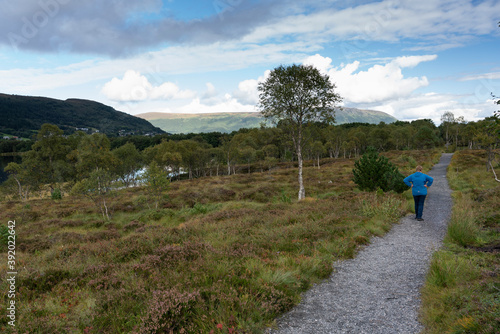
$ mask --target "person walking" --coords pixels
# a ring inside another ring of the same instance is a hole
[[[433,182],[433,178],[423,173],[422,172],[422,166],[416,166],[416,172],[410,175],[403,180],[405,184],[412,188],[412,194],[414,199],[416,219],[419,221],[425,220],[422,217],[425,199],[427,195],[427,188],[431,186]]]

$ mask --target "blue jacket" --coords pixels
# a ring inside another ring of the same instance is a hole
[[[417,172],[407,177],[403,180],[406,185],[411,186],[412,186],[412,192],[413,196],[423,195],[427,195],[427,189],[425,186],[429,187],[431,186],[433,182],[433,178],[421,172]]]

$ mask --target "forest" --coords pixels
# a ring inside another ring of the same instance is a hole
[[[55,189],[68,193],[76,182],[87,178],[95,168],[105,169],[110,176],[128,186],[136,183],[141,170],[154,161],[160,168],[169,169],[171,179],[192,178],[215,175],[225,175],[270,170],[282,164],[296,161],[294,146],[282,123],[274,127],[264,127],[257,129],[243,129],[227,134],[215,132],[211,133],[146,136],[111,137],[98,133],[90,135],[80,132],[67,136],[56,125],[44,124],[32,143],[9,140],[0,142],[0,148],[4,151],[23,151],[21,165],[13,164],[8,168],[12,177],[3,186],[3,193],[17,196],[25,199],[38,191],[45,191],[48,184],[52,193]],[[329,125],[321,123],[308,124],[305,135],[304,159],[320,169],[322,158],[358,158],[371,146],[378,151],[424,149],[445,146],[448,153],[460,148],[495,150],[498,140],[498,120],[494,117],[475,122],[466,122],[449,112],[442,115],[442,124],[437,126],[430,120],[426,119],[409,122],[398,121],[390,124],[381,123],[377,125],[360,123]],[[491,152],[485,162],[488,168],[493,156]]]

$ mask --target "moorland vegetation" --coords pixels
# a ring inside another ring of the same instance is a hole
[[[48,197],[27,200],[13,199],[4,201],[0,220],[16,220],[18,274],[17,279],[17,330],[22,333],[162,333],[259,333],[271,324],[276,316],[288,310],[299,301],[302,292],[331,273],[333,261],[351,257],[374,235],[382,235],[413,206],[409,194],[363,192],[358,190],[352,180],[353,159],[320,159],[321,170],[308,161],[304,167],[304,182],[310,196],[300,202],[295,199],[296,173],[292,162],[263,172],[245,173],[180,180],[171,183],[158,209],[154,207],[155,200],[144,186],[125,188],[111,192],[107,202],[111,219],[105,219],[93,202],[81,197],[64,194],[60,200]],[[414,150],[405,152],[393,151],[384,154],[406,174],[412,172],[417,160],[428,168],[439,159],[440,150]],[[3,300],[7,300],[7,283],[3,279],[0,286]],[[1,331],[11,330],[6,318],[2,318]],[[7,273],[6,263],[0,263],[0,270]]]
[[[228,135],[211,134],[140,139],[136,137],[110,139],[106,135],[77,133],[67,136],[56,125],[43,125],[29,151],[22,155],[22,163],[9,164],[10,179],[2,185],[1,222],[16,221],[17,300],[17,332],[44,333],[183,333],[258,333],[298,302],[302,292],[331,273],[333,261],[351,257],[374,235],[382,235],[401,217],[413,209],[410,192],[360,191],[352,179],[355,162],[371,145],[404,175],[411,174],[418,163],[428,169],[437,162],[442,151],[462,148],[453,159],[458,174],[452,176],[452,186],[459,190],[457,198],[472,196],[469,202],[474,224],[452,224],[461,236],[467,228],[478,235],[465,233],[465,244],[450,249],[467,255],[476,250],[480,260],[460,260],[448,250],[433,263],[430,273],[443,273],[438,264],[445,263],[444,277],[450,277],[455,268],[466,268],[466,275],[455,269],[466,283],[438,282],[439,291],[450,286],[464,288],[473,279],[485,292],[485,301],[478,303],[476,293],[468,300],[444,293],[444,302],[457,301],[448,307],[461,310],[456,317],[448,317],[447,305],[431,309],[428,328],[442,320],[444,328],[458,328],[464,332],[495,323],[495,311],[473,318],[489,305],[494,305],[496,267],[478,249],[489,246],[494,237],[484,226],[498,232],[497,190],[491,168],[497,168],[498,122],[495,117],[483,121],[463,123],[453,121],[437,127],[429,120],[374,125],[362,124],[339,126],[315,124],[307,129],[311,138],[304,147],[304,183],[308,196],[303,201],[296,201],[296,161],[290,139],[283,135],[284,127],[244,130]],[[456,266],[455,260],[478,265],[479,274],[469,274],[469,266]],[[3,300],[7,302],[7,281],[3,279],[0,285]],[[2,331],[13,330],[3,317],[0,323]],[[470,315],[468,305],[480,305]],[[0,267],[2,273],[7,273],[6,260]],[[457,206],[468,208],[463,202],[457,202]],[[8,233],[3,226],[0,235]]]

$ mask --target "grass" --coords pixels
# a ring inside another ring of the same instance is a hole
[[[500,326],[500,285],[498,279],[500,264],[498,253],[500,249],[500,186],[493,178],[491,172],[487,172],[484,163],[485,151],[459,151],[454,155],[448,171],[448,177],[453,190],[454,204],[452,215],[443,249],[434,254],[425,286],[422,293],[423,298],[422,319],[425,325],[424,333],[497,333]]]
[[[351,172],[354,161],[345,159],[323,160],[321,170],[307,166],[303,172],[308,199],[297,202],[296,170],[282,168],[269,172],[205,178],[173,182],[168,193],[168,199],[158,211],[149,209],[145,192],[140,188],[116,191],[109,204],[112,214],[112,221],[103,221],[100,212],[87,200],[65,196],[61,200],[37,199],[24,203],[15,201],[3,202],[0,221],[16,220],[16,249],[17,287],[16,332],[9,326],[6,317],[0,319],[0,331],[8,333],[261,333],[272,324],[275,318],[298,303],[302,292],[331,274],[333,261],[353,257],[361,246],[367,244],[372,235],[383,235],[406,211],[406,195],[365,193],[355,189]],[[424,151],[407,151],[409,157],[396,162],[407,175],[412,169],[412,159],[430,165],[435,154]],[[8,301],[6,280],[3,276],[0,285],[1,297],[4,302]],[[401,152],[388,152],[387,157],[396,161]],[[5,276],[7,263],[0,263],[0,272]],[[6,250],[2,247],[2,257],[7,258]]]

